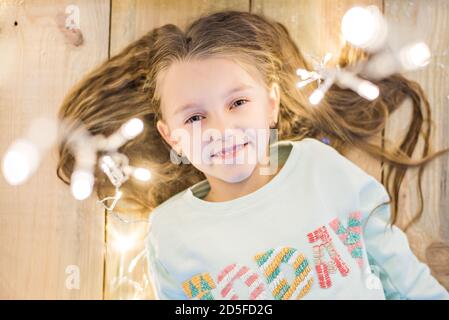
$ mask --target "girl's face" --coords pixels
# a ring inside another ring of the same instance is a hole
[[[177,153],[181,153],[199,170],[205,174],[231,183],[239,182],[249,177],[256,167],[260,166],[262,161],[266,161],[271,123],[277,120],[279,105],[279,87],[274,83],[268,91],[260,78],[255,78],[239,65],[231,60],[223,58],[207,58],[173,63],[159,79],[162,114],[163,120],[158,121],[157,126],[159,132]],[[232,151],[223,153],[223,149]]]

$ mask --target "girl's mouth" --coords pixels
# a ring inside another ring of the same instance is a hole
[[[233,158],[242,150],[248,145],[248,141],[244,143],[239,145],[235,145],[229,148],[224,148],[220,151],[212,155],[211,157],[216,158],[223,158],[221,159]]]

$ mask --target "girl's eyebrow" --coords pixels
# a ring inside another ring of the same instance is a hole
[[[244,91],[242,90],[251,89],[253,88],[253,86],[245,84],[242,84],[230,90],[228,93],[224,94],[223,98],[225,98],[235,92]]]
[[[232,89],[225,94],[224,94],[223,98],[225,98],[233,93],[241,91],[248,89],[253,89],[254,87],[250,85],[244,84],[242,84]],[[178,108],[173,114],[174,115],[178,114],[179,113],[188,109],[190,109],[196,106],[197,105],[193,103],[189,103]]]

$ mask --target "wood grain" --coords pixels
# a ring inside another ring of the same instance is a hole
[[[95,199],[80,203],[73,199],[67,186],[57,179],[56,172],[56,149],[44,158],[43,164],[25,185],[14,187],[9,186],[1,174],[0,183],[0,299],[101,299],[103,276],[104,213],[95,203]],[[0,155],[4,154],[8,145],[22,134],[34,118],[42,114],[55,115],[66,91],[91,68],[106,58],[108,53],[109,1],[15,1],[8,0],[0,2],[0,124],[2,132],[0,139]],[[60,24],[64,22],[65,9],[68,4],[76,4],[80,10],[80,26],[84,41],[80,42]],[[71,265],[78,269],[80,278],[79,289],[69,289],[66,285],[67,275],[66,270]]]
[[[420,40],[428,44],[433,55],[430,64],[422,69],[404,74],[409,78],[416,81],[422,86],[428,97],[435,126],[431,140],[434,151],[449,147],[449,117],[448,113],[449,75],[447,68],[449,64],[449,38],[448,29],[449,1],[403,1],[385,0],[385,15],[392,22],[399,23],[408,33],[409,41]],[[449,290],[449,264],[441,264],[441,257],[449,255],[449,193],[447,186],[449,179],[449,159],[446,155],[430,163],[425,170],[422,181],[424,202],[424,210],[422,219],[408,230],[407,233],[411,248],[420,260],[426,262],[431,268],[434,275]],[[401,189],[398,227],[404,228],[414,215],[418,207],[416,183],[417,179],[417,170],[409,170],[404,179],[403,187]],[[411,115],[411,101],[405,101],[403,106],[391,115],[385,133],[386,138],[396,142],[404,133],[404,125]],[[419,143],[418,151],[413,155],[416,159],[422,149],[422,143]]]

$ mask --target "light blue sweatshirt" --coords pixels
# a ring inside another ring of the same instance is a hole
[[[208,181],[204,180],[170,198],[152,211],[146,243],[150,279],[157,299],[213,299],[217,300],[244,299],[449,299],[449,293],[433,278],[427,265],[419,261],[410,249],[406,235],[396,226],[387,226],[390,216],[390,204],[381,204],[390,198],[382,184],[331,147],[316,139],[308,138],[299,141],[282,140],[273,145],[272,157],[278,156],[279,162],[284,164],[278,173],[264,186],[249,194],[230,201],[209,202],[202,199],[210,188]]]

